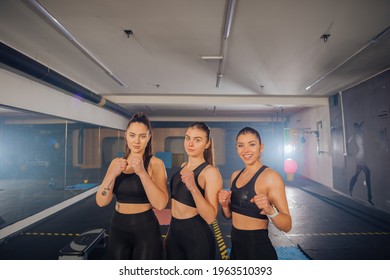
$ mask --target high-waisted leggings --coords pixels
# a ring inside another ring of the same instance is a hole
[[[167,240],[167,258],[170,260],[186,260],[184,259],[193,260],[202,260],[215,259],[215,244],[213,232],[212,232],[210,227],[200,215],[197,215],[188,219],[177,219],[172,217]]]
[[[276,251],[271,242],[269,238],[267,229],[255,230],[242,230],[232,227],[231,238],[232,246],[231,248],[230,259],[235,260],[277,260],[277,256]]]
[[[111,259],[124,259],[151,260],[162,259],[163,250],[161,233],[159,223],[152,209],[145,212],[134,214],[122,214],[115,211],[112,220],[108,243],[108,257]]]

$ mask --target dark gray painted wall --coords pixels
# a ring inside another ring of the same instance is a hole
[[[389,167],[390,159],[390,118],[389,114],[390,106],[390,70],[389,70],[358,85],[330,98],[331,134],[332,140],[334,188],[366,203],[370,203],[386,212],[390,212],[390,171]],[[344,117],[346,149],[344,152],[342,109],[342,103],[344,110]],[[370,188],[372,199],[369,193]]]

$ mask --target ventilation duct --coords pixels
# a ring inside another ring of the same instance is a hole
[[[74,97],[88,101],[98,106],[112,111],[128,118],[132,115],[129,111],[110,101],[86,88],[78,84],[64,76],[42,64],[21,53],[1,42],[0,43],[0,62],[10,67],[44,82],[66,91]]]

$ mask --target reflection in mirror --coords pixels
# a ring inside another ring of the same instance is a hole
[[[123,153],[124,149],[123,132],[114,129],[104,128],[94,125],[72,121],[8,107],[0,106],[0,229],[15,222],[30,216],[94,187],[101,182],[111,160],[119,154]]]

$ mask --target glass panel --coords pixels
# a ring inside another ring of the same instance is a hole
[[[123,132],[115,129],[104,128],[94,125],[66,120],[40,114],[0,106],[0,229],[17,221],[37,213],[96,186],[101,182],[112,159],[124,153],[124,143]]]

